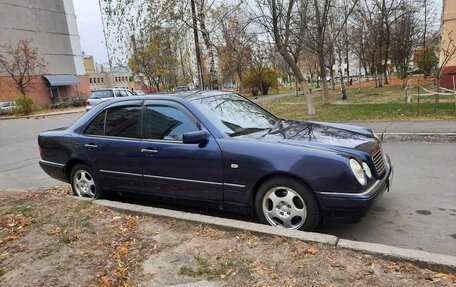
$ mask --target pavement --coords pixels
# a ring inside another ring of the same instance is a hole
[[[390,155],[395,167],[395,176],[392,190],[379,199],[366,216],[359,224],[351,225],[324,226],[317,231],[344,239],[364,241],[456,256],[456,197],[453,190],[456,185],[456,147],[454,143],[431,143],[387,142],[383,145],[386,153]],[[83,114],[75,113],[0,121],[0,189],[18,189],[56,186],[62,184],[43,173],[38,164],[39,158],[37,136],[40,131],[69,125]],[[455,132],[456,121],[427,121],[420,125],[415,125],[410,122],[388,122],[354,123],[361,125],[370,125],[375,131],[382,132],[395,129],[402,131],[407,128],[407,132],[423,131],[422,126],[426,125],[438,132]],[[236,215],[218,212],[216,216],[229,217],[239,217]],[[249,217],[240,219],[250,222],[255,220]],[[213,211],[195,211],[213,215]]]
[[[264,235],[285,237],[313,243],[320,243],[333,246],[338,248],[354,250],[360,252],[374,255],[393,260],[410,262],[425,268],[433,269],[435,271],[450,273],[456,273],[456,257],[452,256],[394,247],[386,245],[342,239],[335,236],[312,232],[305,232],[296,230],[282,229],[266,225],[216,217],[158,208],[115,201],[101,200],[94,200],[93,203],[106,207],[125,212],[171,218],[220,227],[226,229],[238,229]]]

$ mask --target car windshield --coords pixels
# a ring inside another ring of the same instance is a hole
[[[228,94],[226,95],[221,95],[199,98],[191,100],[218,128],[231,137],[252,133],[271,128],[280,120],[274,116],[255,104],[235,94]]]
[[[113,93],[112,90],[100,90],[98,91],[93,91],[90,96],[89,98],[92,99],[97,99],[113,97]]]

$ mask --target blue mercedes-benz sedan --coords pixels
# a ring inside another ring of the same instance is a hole
[[[101,198],[116,194],[131,194],[181,199],[189,203],[253,214],[263,223],[291,229],[312,230],[320,223],[357,222],[383,193],[390,188],[393,170],[389,158],[382,150],[380,141],[371,130],[359,127],[337,124],[280,119],[249,100],[232,92],[208,91],[189,93],[185,95],[156,95],[114,99],[99,104],[70,126],[40,133],[38,139],[41,155],[40,165],[47,174],[62,181],[71,183],[74,194],[81,197]]]

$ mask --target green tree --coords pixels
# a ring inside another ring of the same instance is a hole
[[[148,37],[140,37],[138,41],[133,45],[134,47],[133,52],[129,61],[129,66],[136,74],[144,76],[147,80],[150,87],[154,86],[159,92],[161,85],[167,85],[169,88],[176,85],[177,77],[177,58],[174,49],[173,41],[170,29],[161,27],[153,27],[146,33]]]
[[[260,91],[262,95],[267,95],[270,89],[278,90],[278,78],[282,75],[278,71],[266,66],[260,66],[256,67],[252,67],[247,70],[244,75],[243,80],[243,84],[255,97]]]
[[[428,48],[425,48],[415,52],[414,57],[414,61],[420,70],[424,73],[425,77],[430,76],[435,68],[438,64],[439,63],[439,59],[437,54],[438,50],[436,45],[435,47],[435,45]]]

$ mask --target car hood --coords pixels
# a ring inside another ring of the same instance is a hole
[[[309,146],[342,151],[347,152],[350,150],[355,149],[370,153],[378,146],[378,141],[375,137],[370,129],[355,126],[331,123],[293,120],[282,120],[270,129],[237,137],[242,140],[257,140],[267,142],[294,145]]]

